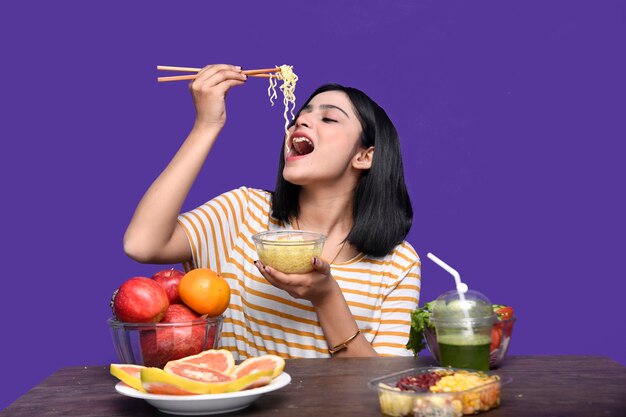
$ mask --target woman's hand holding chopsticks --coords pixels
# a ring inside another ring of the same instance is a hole
[[[224,126],[226,120],[225,97],[230,88],[244,84],[248,76],[242,73],[241,67],[229,65],[220,64],[218,65],[210,65],[201,69],[194,80],[188,85],[192,94],[196,113],[196,119],[194,128],[212,127],[216,127],[220,129]]]
[[[128,227],[124,239],[124,249],[133,259],[148,263],[177,263],[191,258],[191,250],[184,230],[177,220],[183,203],[199,173],[226,120],[225,97],[230,88],[243,84],[247,77],[242,73],[241,68],[231,65],[211,65],[199,70],[196,78],[189,85],[196,110],[196,118],[193,128],[171,161],[150,187],[140,202]]]
[[[192,80],[189,85],[196,111],[196,118],[193,128],[171,161],[146,192],[139,204],[124,236],[124,250],[131,258],[147,263],[178,263],[193,258],[184,228],[178,223],[177,219],[184,201],[189,192],[226,121],[225,97],[230,89],[246,82],[247,76],[275,76],[270,73],[279,72],[281,68],[243,71],[240,67],[220,64],[207,66],[203,68],[173,67],[158,67],[159,70],[192,72],[193,75],[181,76],[187,80]],[[167,81],[179,80],[181,77],[165,77]]]

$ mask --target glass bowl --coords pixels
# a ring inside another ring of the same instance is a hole
[[[110,328],[115,350],[121,363],[163,368],[168,361],[182,358],[188,356],[197,354],[205,350],[217,348],[220,340],[224,316],[202,318],[193,321],[176,323],[123,323],[112,317],[107,321]]]
[[[490,349],[490,369],[497,368],[505,358],[509,348],[512,332],[516,317],[514,317],[504,320],[496,320],[493,325],[491,335],[492,343]],[[435,328],[430,326],[425,326],[424,337],[428,348],[435,360],[440,364],[440,355]]]
[[[306,273],[313,270],[312,257],[320,257],[326,237],[317,233],[297,230],[293,231],[288,230],[286,231],[268,231],[259,233],[252,236],[260,260],[264,265],[268,265],[279,271],[286,273]]]
[[[461,370],[453,368],[429,367],[408,369],[371,380],[368,385],[372,389],[378,392],[381,412],[386,416],[403,417],[459,417],[486,411],[499,406],[502,385],[511,382],[510,378],[503,380],[498,376],[485,372]],[[458,373],[472,374],[474,378],[472,388],[458,391],[434,392],[427,389],[401,390],[395,386],[402,380],[401,385],[410,377],[418,379],[426,374],[439,373],[443,375]]]

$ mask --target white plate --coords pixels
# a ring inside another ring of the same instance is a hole
[[[122,382],[117,383],[115,387],[116,391],[121,394],[130,397],[143,399],[162,412],[170,414],[187,415],[200,415],[225,413],[240,410],[247,407],[263,394],[282,388],[291,382],[291,376],[284,372],[265,386],[232,393],[216,394],[190,395],[181,396],[175,395],[160,395],[141,392],[134,389]]]

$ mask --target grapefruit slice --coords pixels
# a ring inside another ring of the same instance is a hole
[[[141,370],[141,380],[142,386],[146,392],[155,394],[178,395],[194,395],[199,394],[222,393],[230,381],[226,382],[221,382],[209,383],[195,380],[166,372],[159,368],[146,368]]]
[[[285,365],[285,361],[281,357],[274,355],[263,355],[263,356],[246,359],[236,367],[232,374],[237,379],[256,371],[267,370],[272,370],[272,378],[274,378],[281,374]]]
[[[235,378],[229,375],[216,370],[211,369],[204,366],[183,362],[171,363],[171,362],[165,367],[164,371],[171,374],[176,375],[197,381],[210,383],[217,382],[226,382],[231,381]]]
[[[145,392],[142,386],[140,377],[140,373],[141,369],[145,368],[144,366],[128,364],[110,364],[110,373],[117,378],[129,386],[141,392]]]
[[[170,361],[165,365],[164,370],[168,372],[175,370],[173,373],[178,374],[180,373],[175,369],[181,369],[181,365],[192,366],[196,369],[203,369],[215,371],[225,374],[229,374],[235,369],[235,362],[232,354],[230,351],[222,349],[216,350],[211,349],[201,352],[198,354],[176,360]]]
[[[268,369],[266,370],[256,370],[246,375],[244,375],[232,382],[227,386],[225,392],[234,392],[256,388],[267,385],[270,383],[273,378],[273,370]]]
[[[218,382],[205,382],[191,379],[183,376],[172,374],[158,368],[145,368],[140,371],[142,387],[145,391],[153,394],[180,395],[215,394],[239,391],[268,384],[271,380],[272,370],[261,370],[250,373],[237,380],[230,379],[226,381]]]
[[[270,369],[264,369],[266,370],[254,371],[237,379],[233,381],[228,383],[224,388],[224,392],[234,392],[241,391],[249,389],[261,387],[268,384],[272,381],[272,375],[273,371]]]

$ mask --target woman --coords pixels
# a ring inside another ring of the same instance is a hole
[[[217,271],[228,280],[232,293],[222,336],[222,345],[240,359],[269,353],[287,357],[406,355],[411,313],[419,303],[420,265],[418,255],[404,239],[411,225],[412,211],[405,185],[397,133],[385,112],[363,93],[355,89],[334,85],[322,86],[308,99],[290,126],[281,154],[275,193],[243,187],[224,194],[190,212],[179,215],[184,200],[226,120],[225,97],[230,88],[241,85],[247,81],[239,66],[212,65],[204,68],[190,86],[196,110],[195,126],[170,163],[148,190],[139,204],[124,237],[124,249],[131,258],[146,263],[186,263],[186,268],[206,267]],[[285,274],[259,262],[250,236],[267,229],[302,229],[324,234],[327,238],[321,258],[312,258],[313,272],[305,274]]]

